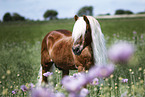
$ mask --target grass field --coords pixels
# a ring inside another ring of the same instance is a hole
[[[67,20],[58,20],[48,21],[26,22],[17,22],[1,23],[0,26],[0,96],[8,96],[12,97],[15,96],[15,95],[12,95],[12,90],[16,89],[20,89],[20,86],[24,84],[33,83],[35,84],[37,81],[38,73],[40,66],[40,55],[41,43],[44,36],[50,31],[58,29],[66,29],[72,31],[73,27],[74,21],[73,19],[69,19]],[[116,65],[116,69],[112,76],[106,79],[104,85],[101,85],[101,91],[99,95],[101,95],[101,97],[121,97],[119,96],[127,91],[127,97],[129,96],[138,97],[143,97],[145,96],[144,92],[145,86],[145,60],[145,23],[145,18],[136,18],[134,19],[113,19],[97,20],[99,21],[106,40],[107,48],[109,48],[111,44],[115,43],[117,41],[121,40],[125,40],[130,42],[136,46],[136,51],[133,57],[130,61],[126,66],[122,66]],[[89,84],[88,88],[90,92],[91,93],[87,96],[90,97],[95,97],[99,94],[96,93],[97,87],[98,86],[90,86]],[[62,73],[57,71],[55,74],[56,79],[54,83],[59,83],[60,79],[60,74]],[[128,83],[121,83],[120,80],[122,78],[126,78],[128,79]],[[23,96],[28,94],[26,93],[15,94],[17,95],[16,96]],[[134,34],[133,33],[134,31],[138,33]],[[76,71],[71,71],[74,72]]]

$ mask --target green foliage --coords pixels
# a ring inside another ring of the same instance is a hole
[[[136,14],[145,14],[145,10],[144,12],[139,12]]]
[[[81,8],[77,13],[78,16],[87,15],[93,16],[93,7],[91,6],[85,6]]]
[[[9,13],[5,13],[4,17],[3,15],[3,20],[4,22],[15,21],[24,21],[25,19],[25,18],[17,13],[13,13],[12,15]]]
[[[10,13],[8,12],[6,13],[5,13],[3,17],[3,21],[6,22],[12,21],[12,17]]]
[[[17,13],[13,13],[12,19],[14,20],[12,21],[24,21],[25,19],[25,18]]]
[[[115,13],[116,15],[125,14],[133,14],[133,12],[129,10],[118,9],[118,11],[117,9]]]
[[[125,14],[133,14],[133,12],[129,10],[127,10],[126,9]]]
[[[58,12],[54,10],[48,10],[44,13],[43,17],[46,19],[49,18],[50,20],[57,19]]]

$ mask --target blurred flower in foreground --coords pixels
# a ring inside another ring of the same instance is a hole
[[[47,72],[43,74],[46,78],[47,77],[53,74],[53,72]]]
[[[81,89],[85,86],[90,83],[92,83],[94,85],[100,84],[98,82],[99,80],[95,77],[102,78],[108,77],[113,73],[114,69],[114,65],[112,64],[103,64],[101,65],[96,65],[91,68],[88,73],[81,73],[75,74],[72,76],[65,76],[62,80],[62,84],[65,89],[69,92],[69,97],[84,97],[90,92],[86,89]]]
[[[92,82],[89,84],[94,85],[98,85],[99,83],[99,79],[98,78],[94,78]]]
[[[25,85],[21,85],[21,89],[23,92],[28,91],[28,89]]]
[[[88,89],[85,88],[81,89],[82,90],[78,93],[71,93],[73,92],[69,93],[69,96],[67,97],[86,97],[89,93]]]
[[[90,83],[94,78],[98,77],[99,78],[105,78],[110,76],[114,71],[114,65],[112,64],[109,64],[105,65],[97,65],[99,66],[96,65],[90,69],[87,76],[89,77],[87,77],[89,82],[90,79]]]
[[[56,92],[55,97],[64,97],[66,96],[62,93],[57,93]]]
[[[68,76],[66,76],[62,79],[62,83],[65,89],[70,92],[75,92],[73,93],[80,91],[80,90],[86,83],[86,79],[85,75],[82,74],[82,75],[76,78]]]
[[[80,95],[75,93],[69,93],[69,96],[67,97],[80,97]]]
[[[52,91],[47,88],[43,88],[39,87],[40,88],[34,89],[32,90],[31,97],[55,97],[55,95]]]
[[[109,59],[115,63],[126,63],[130,58],[133,54],[134,50],[134,49],[133,45],[130,44],[126,42],[119,42],[121,43],[117,43],[113,45],[111,45],[113,46],[109,49],[108,54]]]
[[[88,89],[84,88],[80,91],[80,97],[86,97],[89,93]]]
[[[128,79],[122,79],[122,83],[127,83],[128,81]]]

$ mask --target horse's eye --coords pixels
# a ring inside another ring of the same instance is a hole
[[[87,30],[84,32],[87,33]]]

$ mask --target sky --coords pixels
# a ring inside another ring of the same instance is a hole
[[[145,11],[145,0],[0,0],[0,20],[2,20],[3,16],[6,12],[14,13],[14,12],[18,13],[22,16],[23,16],[28,19],[39,20],[44,20],[43,15],[44,14],[46,10],[52,9],[57,11],[58,13],[58,18],[72,18],[77,13],[79,9],[85,6],[93,6],[94,10],[93,11],[94,16],[96,16],[99,14],[104,14],[109,13],[112,15],[114,15],[115,11],[118,9],[130,10],[135,13]]]

